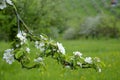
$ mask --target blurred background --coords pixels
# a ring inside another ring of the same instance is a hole
[[[86,39],[91,38],[95,39],[94,38],[100,39],[101,38],[116,38],[116,39],[120,37],[120,1],[118,0],[14,0],[15,3],[17,7],[18,11],[22,18],[28,26],[30,30],[33,30],[33,34],[34,33],[38,35],[42,33],[43,33],[49,36],[50,37],[55,38],[72,39],[77,39],[84,38]],[[12,40],[16,33],[17,26],[16,17],[12,8],[11,9],[10,6],[5,9],[6,10],[0,11],[0,40]]]
[[[13,0],[16,6],[21,17],[28,26],[28,27],[35,35],[39,35],[43,33],[56,40],[62,42],[66,50],[66,54],[68,55],[72,55],[73,53],[71,52],[79,50],[85,56],[87,55],[93,57],[100,57],[100,59],[104,62],[106,66],[103,68],[101,73],[99,73],[92,69],[81,69],[75,70],[63,69],[63,67],[55,61],[50,58],[49,57],[45,59],[46,64],[46,71],[41,71],[40,69],[36,69],[28,70],[21,68],[20,64],[17,62],[15,62],[11,65],[7,64],[2,58],[3,56],[4,50],[10,47],[10,42],[8,42],[13,40],[17,33],[17,23],[16,16],[11,6],[9,6],[3,10],[0,10],[0,80],[120,80],[120,64],[119,66],[120,60],[120,0]],[[22,26],[24,25],[19,25]],[[7,41],[8,43],[5,42]]]

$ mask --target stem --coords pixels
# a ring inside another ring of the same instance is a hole
[[[21,61],[22,68],[31,69],[36,68],[40,65],[36,64],[32,65],[33,66],[28,66],[26,65]]]
[[[28,27],[20,16],[17,9],[15,5],[13,3],[13,7],[17,18],[18,24],[18,28],[20,28],[20,26],[19,22],[20,22],[24,25],[23,26],[26,30],[26,31],[32,35],[33,34],[29,31]]]

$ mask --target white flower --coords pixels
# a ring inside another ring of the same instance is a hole
[[[38,50],[39,47],[39,45],[38,41],[35,41],[35,46]]]
[[[64,67],[70,69],[70,66],[68,65]]]
[[[46,40],[48,39],[46,38],[42,35],[40,35],[41,39]]]
[[[17,35],[18,38],[22,41],[26,39],[26,33],[23,31],[19,31],[19,33]]]
[[[82,53],[81,53],[78,51],[72,53],[76,56],[82,57]]]
[[[45,43],[43,42],[39,43],[38,41],[35,42],[35,46],[37,49],[41,49],[39,50],[43,52],[45,50],[44,45],[45,47]]]
[[[42,42],[38,44],[38,48],[43,52],[45,50],[44,46],[45,46],[44,42]]]
[[[38,45],[39,44],[38,41],[35,41],[35,45]]]
[[[60,52],[65,55],[65,50],[62,44],[58,42],[57,41],[58,51],[59,52]]]
[[[78,62],[77,61],[77,66],[78,64],[81,68],[82,67],[82,63]]]
[[[26,50],[27,53],[30,53],[30,48],[27,47]]]
[[[99,67],[98,72],[101,72],[101,68],[100,69]]]
[[[3,55],[3,59],[5,59],[7,63],[12,64],[13,61],[14,63],[14,54],[12,54],[13,50],[14,49],[9,49],[5,50],[5,51]]]
[[[17,49],[19,46],[19,44],[16,44]]]
[[[3,9],[7,7],[5,0],[1,0],[3,1],[0,1],[0,9]]]
[[[45,48],[41,47],[40,50],[42,52],[46,51],[45,50]]]
[[[39,45],[39,48],[42,52],[46,49],[44,47],[45,45],[42,41]]]
[[[27,39],[26,38],[26,33],[23,31],[19,31],[17,35],[18,38],[20,39],[21,43],[19,44],[24,45],[22,44],[26,43]]]
[[[42,41],[39,45],[39,47],[41,47],[45,46],[45,43],[43,42]]]
[[[22,32],[22,35],[25,36],[26,36],[26,34],[23,30]]]
[[[10,5],[14,5],[13,4],[11,0],[1,0],[0,3],[0,9],[3,9],[7,7],[6,3]]]
[[[20,30],[17,35],[18,38],[21,38],[22,36],[22,32]]]
[[[92,62],[92,58],[90,57],[86,57],[84,61],[87,63],[91,64]]]
[[[36,58],[38,59],[34,59],[34,62],[38,62],[38,63],[43,61],[43,58],[41,57]]]
[[[12,1],[10,0],[6,0],[6,1],[9,5],[13,5]]]

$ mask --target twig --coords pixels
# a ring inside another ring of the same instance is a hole
[[[13,7],[17,18],[18,24],[18,29],[20,29],[20,22],[25,26],[23,26],[29,34],[34,35],[29,31],[28,27],[20,16],[17,9],[15,5],[13,3]]]

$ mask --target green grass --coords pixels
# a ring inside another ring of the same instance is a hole
[[[24,69],[23,70],[18,62],[15,62],[11,65],[7,64],[2,58],[3,52],[4,52],[3,50],[8,48],[9,47],[8,43],[2,42],[0,42],[0,80],[120,80],[120,76],[119,78],[120,72],[120,64],[119,66],[120,58],[120,41],[118,40],[110,39],[112,40],[73,40],[67,41],[63,40],[59,41],[62,42],[65,47],[66,50],[68,55],[71,55],[73,51],[78,51],[82,52],[85,56],[89,56],[96,57],[94,56],[100,57],[102,61],[107,65],[103,68],[101,73],[99,73],[92,69],[85,69],[71,70],[62,68],[62,66],[61,65],[56,63],[57,62],[53,60],[49,58],[47,58],[45,59],[46,65],[47,70],[46,71],[42,71],[39,69],[32,69],[30,70]]]

